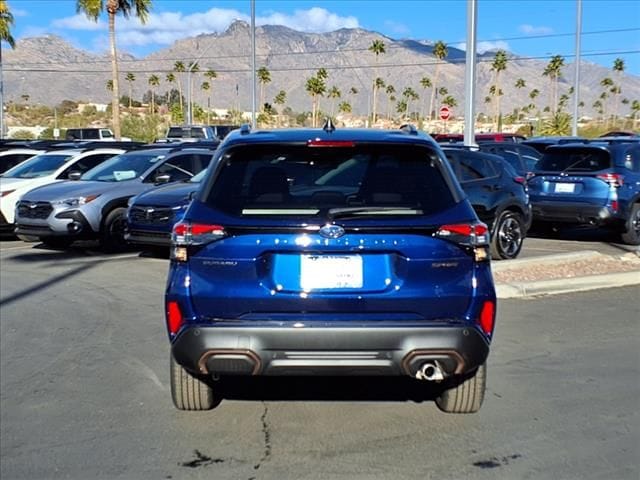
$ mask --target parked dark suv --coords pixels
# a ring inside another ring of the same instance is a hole
[[[491,241],[491,253],[493,259],[513,259],[519,255],[532,221],[531,206],[524,176],[518,174],[503,157],[458,147],[443,147],[443,151],[451,163],[461,185],[480,220],[489,226]]]
[[[228,375],[352,375],[407,376],[434,384],[438,392],[436,403],[445,412],[466,413],[478,411],[484,398],[487,359],[494,326],[496,299],[490,266],[488,231],[469,204],[439,146],[429,137],[410,127],[395,131],[364,129],[335,129],[329,122],[324,128],[249,132],[248,127],[230,133],[218,149],[208,172],[181,222],[174,225],[172,252],[165,299],[166,322],[171,346],[170,380],[174,405],[182,410],[206,410],[217,405],[216,379]]]
[[[535,175],[529,182],[534,219],[537,228],[542,229],[567,225],[593,225],[611,229],[620,233],[624,242],[633,245],[640,245],[640,142],[633,139],[625,140],[618,139],[606,142],[599,140],[584,144],[571,144],[548,147],[543,157],[536,166]]]

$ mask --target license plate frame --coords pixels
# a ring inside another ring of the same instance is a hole
[[[554,192],[557,193],[575,193],[576,187],[577,186],[573,183],[555,183]]]
[[[327,289],[333,290],[340,289],[358,289],[363,287],[363,257],[360,255],[317,255],[309,254],[300,256],[300,288],[304,291]]]

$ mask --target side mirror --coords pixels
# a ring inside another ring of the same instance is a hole
[[[76,171],[71,171],[68,175],[68,179],[71,180],[76,181],[80,179],[82,175],[82,172]]]
[[[155,177],[155,183],[158,184],[162,184],[169,183],[171,180],[171,176],[168,174],[162,174]]]

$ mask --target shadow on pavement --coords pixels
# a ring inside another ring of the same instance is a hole
[[[438,384],[419,381],[406,377],[317,377],[227,377],[213,383],[214,390],[221,400],[288,401],[411,401],[416,402],[433,401],[442,392]]]

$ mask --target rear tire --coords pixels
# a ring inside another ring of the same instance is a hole
[[[622,241],[627,244],[632,245],[640,245],[640,203],[635,203],[632,207],[629,217],[625,223],[625,231],[621,235]]]
[[[525,226],[521,215],[515,212],[509,211],[503,211],[498,217],[495,224],[494,233],[491,239],[491,255],[493,259],[513,259],[518,256],[522,248],[525,236]]]
[[[101,234],[100,243],[103,250],[108,253],[113,253],[121,251],[125,249],[127,244],[124,238],[126,223],[126,208],[121,207],[113,209],[109,212],[104,221]]]
[[[176,362],[172,354],[170,360],[170,381],[172,397],[173,402],[176,408],[180,410],[196,411],[211,410],[216,404],[212,388],[202,380],[192,375]]]
[[[436,400],[436,404],[441,411],[448,413],[474,413],[478,411],[482,405],[485,394],[486,384],[486,364],[482,364],[473,374],[454,386],[443,391],[441,395]]]

